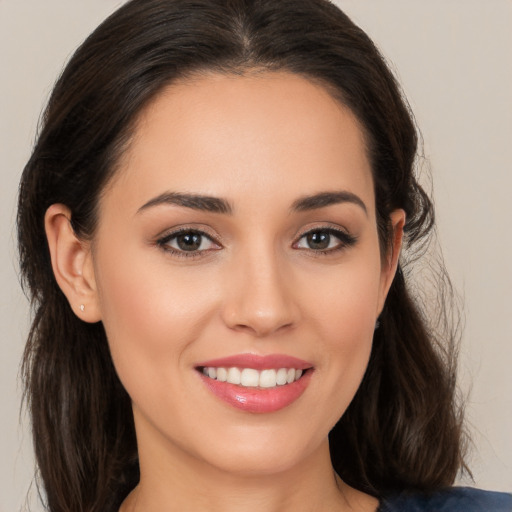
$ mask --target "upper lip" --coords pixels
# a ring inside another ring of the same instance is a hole
[[[243,354],[238,354],[216,359],[205,361],[198,364],[197,367],[221,367],[228,368],[233,367],[246,368],[250,368],[258,370],[270,369],[289,368],[300,369],[305,370],[314,366],[309,362],[289,355],[281,354],[258,355],[256,354],[247,353]]]

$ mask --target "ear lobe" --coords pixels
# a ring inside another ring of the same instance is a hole
[[[402,209],[396,209],[390,215],[390,219],[392,226],[392,238],[390,246],[388,249],[385,260],[382,264],[380,297],[379,301],[378,314],[382,311],[389,290],[395,276],[397,270],[403,237],[403,233],[406,217],[405,211]]]
[[[54,204],[48,208],[45,217],[45,229],[51,257],[52,268],[58,285],[67,298],[72,309],[79,318],[87,322],[96,322],[101,319],[91,254],[90,243],[79,239],[76,235],[71,224],[71,213],[68,207],[62,204]]]

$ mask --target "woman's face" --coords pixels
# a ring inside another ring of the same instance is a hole
[[[283,73],[256,73],[245,76],[207,75],[167,88],[140,116],[131,145],[121,160],[120,170],[101,198],[99,227],[92,248],[94,279],[100,312],[117,372],[132,400],[141,461],[168,457],[243,473],[270,473],[285,470],[325,449],[328,432],[350,404],[363,376],[370,354],[375,323],[394,272],[393,258],[381,258],[376,226],[373,184],[361,129],[351,112],[335,101],[323,88],[295,75]],[[400,228],[402,212],[395,212],[391,220]]]

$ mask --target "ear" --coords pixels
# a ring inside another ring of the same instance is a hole
[[[62,204],[52,204],[45,213],[45,229],[50,253],[53,272],[60,288],[67,298],[72,309],[79,318],[87,322],[97,322],[101,319],[98,300],[90,243],[79,239],[72,228],[71,221],[71,213],[68,207]]]
[[[388,293],[396,273],[402,244],[403,233],[406,217],[405,211],[401,209],[396,209],[390,215],[390,220],[392,227],[392,239],[382,264],[380,286],[379,302],[377,316],[381,313]]]

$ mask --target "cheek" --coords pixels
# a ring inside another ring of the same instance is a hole
[[[317,293],[311,298],[309,311],[313,329],[315,330],[321,343],[323,363],[318,370],[327,383],[327,403],[336,404],[330,413],[331,423],[335,423],[347,408],[358,388],[366,370],[371,351],[380,294],[380,262],[376,259],[372,259],[372,264],[362,258],[352,264],[340,269],[329,279],[325,280],[324,293]]]
[[[211,311],[211,294],[200,285],[199,276],[183,279],[178,272],[172,272],[165,266],[156,266],[154,262],[138,260],[136,252],[128,253],[122,257],[97,258],[103,263],[96,271],[103,322],[115,367],[123,384],[131,396],[149,385],[157,388],[183,363],[182,357],[191,341],[198,337]]]
[[[317,328],[325,333],[324,339],[328,340],[341,348],[352,340],[355,344],[358,338],[365,339],[372,333],[378,311],[381,283],[381,276],[380,263],[374,252],[369,251],[365,252],[361,251],[339,266],[325,270],[310,281],[312,285],[307,307],[310,318],[317,323]]]

